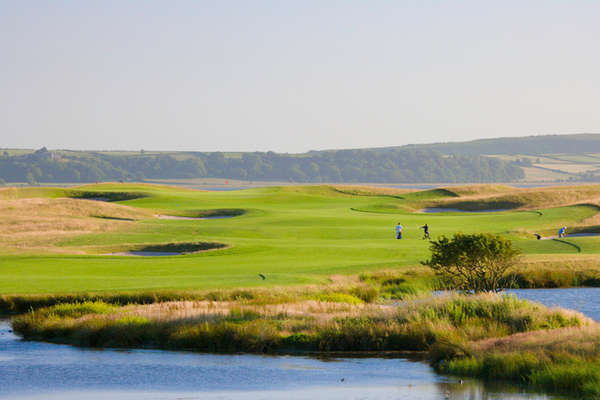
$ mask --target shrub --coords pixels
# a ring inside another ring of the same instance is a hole
[[[433,269],[437,275],[450,287],[469,292],[478,292],[497,291],[501,290],[502,279],[518,260],[518,251],[512,247],[512,242],[496,235],[488,234],[472,234],[468,235],[459,233],[454,235],[452,239],[443,236],[438,240],[431,243],[432,257],[423,263]]]

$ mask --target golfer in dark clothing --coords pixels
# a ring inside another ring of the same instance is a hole
[[[429,229],[428,224],[426,224],[420,228],[424,230],[424,233],[423,240],[426,239],[430,239],[429,233]]]

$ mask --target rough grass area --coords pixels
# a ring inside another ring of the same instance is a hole
[[[381,352],[426,351],[433,365],[440,371],[493,379],[501,379],[536,385],[547,390],[581,394],[595,394],[599,370],[593,362],[576,371],[575,362],[594,361],[600,347],[600,327],[580,314],[561,309],[552,309],[513,297],[490,294],[474,296],[449,295],[397,303],[368,303],[349,293],[313,293],[313,299],[293,300],[282,291],[281,296],[254,297],[239,293],[235,300],[228,293],[217,296],[226,300],[179,301],[142,305],[115,306],[101,301],[55,305],[20,315],[13,319],[13,329],[27,340],[41,340],[91,347],[146,347],[209,352],[291,353],[318,352]]]
[[[290,302],[305,300],[315,300],[353,304],[373,303],[385,299],[401,299],[422,297],[431,294],[419,282],[417,286],[420,290],[411,290],[410,297],[403,291],[396,293],[388,292],[389,286],[386,280],[381,280],[382,275],[391,279],[403,279],[404,273],[390,271],[376,275],[375,279],[370,276],[363,276],[359,279],[344,277],[339,282],[333,281],[327,285],[277,288],[255,288],[220,290],[186,291],[165,290],[125,292],[46,294],[20,295],[0,295],[0,314],[17,314],[65,303],[101,302],[121,306],[133,304],[143,305],[179,301],[244,301],[254,305]]]
[[[507,337],[486,339],[469,343],[465,346],[461,357],[445,357],[437,362],[436,369],[441,372],[464,376],[469,376],[492,380],[509,380],[548,391],[576,395],[580,398],[600,398],[600,326],[596,324],[579,327],[570,327],[515,334]]]
[[[115,204],[67,198],[24,198],[13,200],[0,200],[0,235],[1,247],[19,250],[38,250],[60,252],[68,251],[74,253],[73,249],[66,250],[53,246],[58,239],[91,233],[112,232],[132,228],[134,220],[152,218],[153,214],[147,210]]]
[[[490,210],[497,209],[533,209],[557,207],[584,203],[594,205],[600,204],[600,185],[585,185],[583,186],[549,187],[541,188],[519,189],[514,188],[509,191],[501,189],[494,191],[493,186],[487,191],[482,187],[480,191],[474,190],[466,190],[454,189],[461,196],[457,199],[441,199],[434,202],[430,202],[429,207],[440,207],[458,209],[468,211]]]
[[[417,191],[412,189],[404,189],[381,187],[370,186],[354,185],[332,185],[333,188],[341,193],[353,195],[364,196],[386,196],[402,198],[402,195],[408,193]]]
[[[471,341],[501,337],[527,331],[588,325],[591,321],[579,314],[560,309],[551,309],[509,296],[485,295],[468,297],[453,295],[401,303],[397,306],[385,304],[366,304],[346,295],[345,301],[308,300],[291,302],[287,298],[258,302],[250,300],[166,302],[148,305],[131,305],[116,308],[104,302],[89,302],[77,304],[61,304],[23,314],[13,319],[13,328],[27,339],[47,340],[86,346],[106,346],[133,347],[140,345],[173,349],[187,349],[199,351],[287,352],[292,351],[382,351],[429,350],[434,344],[450,342],[462,346]]]

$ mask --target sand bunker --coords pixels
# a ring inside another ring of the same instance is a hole
[[[156,244],[132,245],[130,249],[122,251],[104,254],[104,255],[117,256],[140,256],[144,257],[163,256],[175,256],[200,252],[205,251],[225,248],[227,246],[221,243],[205,242],[198,242],[196,243],[178,243]]]
[[[509,209],[499,209],[477,210],[464,210],[453,208],[446,208],[430,207],[432,208],[427,208],[420,210],[420,212],[425,213],[440,213],[449,212],[472,213],[487,213],[496,212],[509,211]]]
[[[542,237],[541,240],[563,239],[567,238],[578,237],[589,237],[600,236],[600,233],[585,233],[584,232],[580,233],[568,234],[560,238],[557,235],[545,237]]]
[[[161,252],[139,251],[131,251],[129,252],[119,252],[106,254],[106,255],[119,256],[142,256],[146,257],[161,256],[173,256],[185,254],[187,253],[179,252]]]
[[[159,220],[160,219],[179,220],[199,220],[220,219],[231,218],[234,216],[229,215],[217,216],[195,217],[174,216],[170,215],[158,215]]]

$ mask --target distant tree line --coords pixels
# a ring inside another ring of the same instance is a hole
[[[523,171],[513,163],[505,162],[497,159],[478,156],[444,156],[434,151],[408,150],[397,149],[384,152],[369,150],[347,150],[311,152],[299,155],[278,154],[273,152],[259,153],[244,153],[238,158],[228,158],[222,153],[204,153],[199,155],[206,167],[209,176],[227,178],[305,182],[393,182],[404,183],[427,182],[485,182],[510,181],[524,177]]]
[[[217,152],[209,153],[165,153],[151,154],[143,151],[138,154],[128,153],[112,153],[49,151],[43,148],[32,153],[21,155],[0,154],[0,179],[9,182],[87,182],[113,180],[139,181],[146,179],[173,179],[209,177],[250,180],[305,182],[387,182],[406,183],[429,182],[507,182],[523,178],[524,172],[514,163],[477,155],[443,155],[435,151],[397,148],[383,150],[358,150],[318,151],[301,154],[282,154],[271,152],[239,153],[231,154]]]

